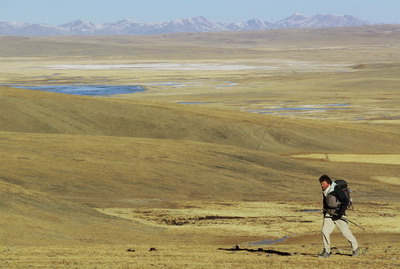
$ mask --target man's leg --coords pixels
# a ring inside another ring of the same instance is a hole
[[[331,218],[324,218],[323,223],[322,231],[322,235],[324,247],[325,252],[329,253],[331,252],[330,245],[330,235],[332,232],[334,228],[334,223]]]
[[[337,225],[341,232],[344,237],[348,240],[351,245],[353,251],[356,251],[358,247],[358,243],[356,239],[352,233],[347,222],[343,220],[339,219],[340,220],[336,220],[335,223]]]

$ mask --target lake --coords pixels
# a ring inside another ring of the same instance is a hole
[[[26,89],[43,91],[50,92],[58,93],[75,95],[92,96],[107,96],[119,94],[126,94],[146,91],[142,86],[122,85],[85,85],[77,84],[75,85],[42,85],[38,86],[22,85],[8,85],[11,86]]]

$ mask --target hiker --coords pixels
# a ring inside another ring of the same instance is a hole
[[[323,194],[323,211],[324,219],[323,217],[322,235],[324,247],[323,252],[318,256],[326,258],[330,257],[331,252],[330,245],[330,236],[335,226],[336,225],[340,230],[343,236],[348,240],[351,245],[352,249],[352,256],[359,256],[359,249],[357,241],[350,229],[347,221],[342,218],[350,202],[341,188],[326,175],[324,175],[319,178]]]

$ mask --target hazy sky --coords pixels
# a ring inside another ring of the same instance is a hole
[[[45,23],[57,25],[70,22],[77,19],[82,19],[96,23],[115,22],[124,19],[133,19],[140,22],[150,22],[167,21],[182,18],[188,18],[201,15],[213,21],[226,22],[246,21],[253,18],[258,18],[265,21],[275,22],[285,18],[297,12],[307,16],[322,14],[351,15],[377,23],[400,23],[400,0],[0,0],[0,21],[7,21],[37,23]]]

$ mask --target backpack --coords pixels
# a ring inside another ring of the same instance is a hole
[[[340,179],[336,180],[335,181],[335,182],[343,192],[346,196],[349,201],[349,204],[346,209],[350,209],[348,208],[353,207],[353,201],[350,195],[351,190],[352,189],[348,188],[348,184],[346,180]]]

